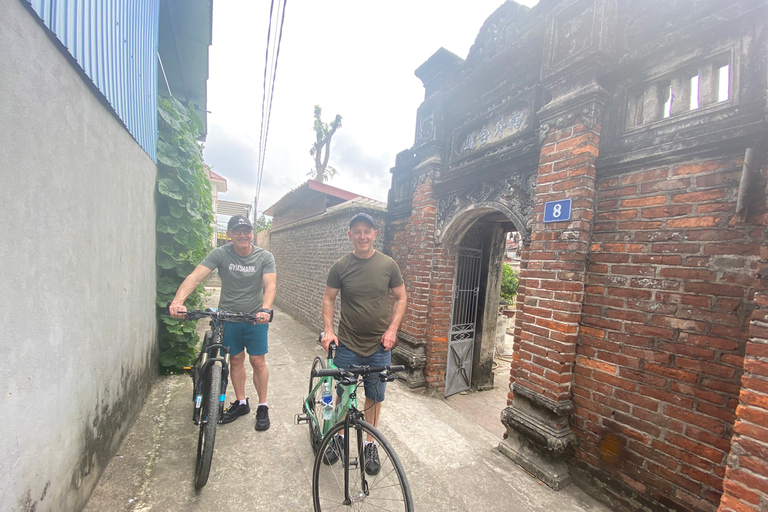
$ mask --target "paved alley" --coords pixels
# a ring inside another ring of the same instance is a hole
[[[270,370],[269,397],[271,428],[265,432],[254,432],[256,394],[249,374],[248,393],[251,398],[251,414],[227,425],[219,425],[208,486],[196,493],[193,483],[197,430],[191,419],[192,406],[191,379],[186,375],[161,377],[155,382],[137,421],[103,475],[85,510],[89,512],[114,511],[311,511],[310,487],[313,456],[306,425],[293,424],[306,392],[311,361],[323,351],[315,342],[317,334],[278,310],[270,330],[270,350],[267,357]],[[535,480],[497,450],[503,429],[498,416],[504,406],[506,375],[500,375],[495,390],[446,398],[424,394],[423,390],[409,390],[403,383],[389,384],[379,428],[395,448],[405,468],[410,483],[416,511],[474,511],[609,512],[573,485],[557,493]],[[230,384],[226,403],[235,398]]]

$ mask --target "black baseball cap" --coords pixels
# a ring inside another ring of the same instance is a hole
[[[366,222],[370,224],[375,230],[376,228],[373,217],[368,214],[361,212],[353,216],[349,224],[350,229],[355,223],[360,222]]]
[[[248,218],[240,215],[231,217],[228,223],[227,229],[232,232],[235,228],[242,227],[246,227],[253,231],[253,225]]]

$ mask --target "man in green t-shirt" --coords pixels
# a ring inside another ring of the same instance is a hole
[[[181,284],[169,308],[172,318],[183,318],[185,310],[184,301],[213,270],[217,268],[222,283],[219,308],[226,311],[253,315],[258,319],[255,324],[226,322],[223,344],[231,349],[230,365],[232,384],[237,398],[224,413],[221,423],[229,423],[250,412],[248,399],[245,395],[246,371],[244,363],[246,348],[253,371],[253,380],[259,400],[255,429],[259,431],[267,430],[270,425],[267,402],[267,394],[269,374],[266,363],[268,323],[272,317],[272,310],[276,289],[276,273],[274,256],[269,252],[253,245],[253,229],[249,218],[236,215],[229,220],[227,233],[232,243],[214,249],[208,255]]]
[[[345,368],[352,364],[375,366],[389,366],[391,362],[391,351],[395,344],[398,330],[406,310],[407,296],[400,269],[392,258],[374,249],[373,244],[377,235],[373,218],[365,213],[359,213],[350,220],[348,235],[353,245],[353,251],[336,261],[329,271],[322,306],[324,333],[321,346],[327,351],[331,343],[338,345],[333,364],[340,368]],[[378,373],[365,378],[365,401],[364,412],[366,421],[377,427],[386,384],[378,380]],[[381,470],[377,450],[372,438],[368,436],[364,452],[366,461],[365,469],[368,474],[375,475]],[[338,334],[334,332],[334,313],[336,297],[341,291],[341,311]],[[332,443],[324,458],[324,463],[333,465],[338,459],[337,450]],[[388,300],[390,292],[395,299],[391,319],[388,310]]]

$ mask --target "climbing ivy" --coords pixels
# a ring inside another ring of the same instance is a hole
[[[159,322],[160,365],[162,370],[169,373],[181,371],[182,367],[192,365],[199,338],[195,332],[196,322],[173,319],[166,313],[166,305],[171,301],[184,278],[193,271],[211,249],[213,213],[210,183],[205,174],[202,156],[202,146],[196,141],[203,126],[198,116],[175,99],[159,98],[157,155],[158,167],[156,192],[157,202],[157,221],[156,225],[157,245],[156,261],[158,274],[157,291],[157,310]],[[201,307],[204,289],[201,285],[184,301],[188,309],[197,309]]]

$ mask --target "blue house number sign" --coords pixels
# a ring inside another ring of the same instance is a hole
[[[552,222],[570,221],[571,215],[572,199],[566,199],[564,200],[545,202],[544,221],[545,223]]]

